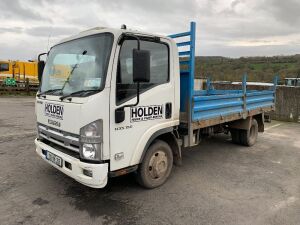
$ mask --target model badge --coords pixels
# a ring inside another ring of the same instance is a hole
[[[61,123],[58,121],[53,120],[49,119],[48,120],[48,124],[49,124],[59,127],[61,126]]]

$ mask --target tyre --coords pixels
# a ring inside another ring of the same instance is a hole
[[[146,188],[152,189],[157,187],[163,184],[168,178],[171,172],[173,164],[173,154],[171,149],[169,145],[165,142],[161,140],[156,140],[151,144],[146,153],[143,160],[138,169],[137,174],[137,180],[140,185]]]
[[[240,138],[241,144],[245,145],[246,146],[252,146],[256,143],[258,134],[258,124],[256,120],[254,119],[252,119],[251,125],[249,130],[241,130],[240,134]]]
[[[235,144],[240,144],[240,130],[238,129],[231,129],[230,131],[232,139],[232,142]]]

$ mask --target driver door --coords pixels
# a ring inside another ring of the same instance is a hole
[[[137,103],[137,84],[133,82],[132,69],[132,51],[137,48],[137,41],[134,39],[128,39],[121,40],[121,44],[118,47],[115,62],[116,65],[112,73],[110,103],[110,160],[111,158],[110,170],[113,171],[139,163],[140,156],[146,143],[154,132],[161,129],[172,126],[174,108],[174,101],[175,93],[172,74],[172,61],[170,58],[170,42],[166,39],[161,39],[160,41],[141,38],[141,50],[150,50],[150,83],[140,83],[140,100],[138,105],[134,107],[125,107],[125,120],[120,123],[115,123],[115,109]]]

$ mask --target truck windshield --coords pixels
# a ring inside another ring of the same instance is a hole
[[[83,38],[77,39],[54,46],[49,53],[43,75],[41,87],[40,91],[55,95],[65,95],[73,93],[85,93],[79,91],[99,90],[103,89],[113,40],[113,35],[109,33],[103,33],[103,34],[88,36]]]

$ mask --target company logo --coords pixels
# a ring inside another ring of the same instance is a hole
[[[51,117],[57,119],[63,120],[64,105],[63,107],[63,105],[48,103],[46,103],[45,106],[45,111],[44,111],[46,116]]]
[[[151,105],[153,106],[148,106],[132,107],[131,110],[131,122],[137,122],[150,120],[161,119],[163,118],[163,106],[161,105]]]

